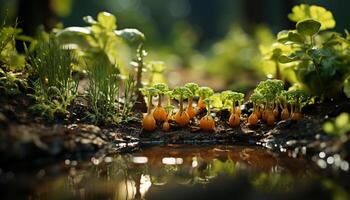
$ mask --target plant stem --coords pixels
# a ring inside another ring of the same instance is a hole
[[[162,100],[161,102],[162,96],[160,93],[158,96],[158,107],[161,107],[161,104]]]
[[[150,115],[151,114],[152,100],[152,95],[149,95],[148,97],[148,101],[147,114]]]
[[[183,112],[183,97],[181,94],[179,102],[180,104],[180,114],[184,113]]]

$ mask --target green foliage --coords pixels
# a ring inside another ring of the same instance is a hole
[[[133,75],[129,75],[127,79],[123,81],[124,85],[123,95],[124,101],[122,105],[122,109],[120,113],[120,119],[125,122],[127,122],[135,118],[131,116],[132,107],[133,108],[137,100],[136,91],[136,82]]]
[[[272,80],[268,79],[270,80],[262,81],[260,82],[255,89],[254,92],[255,93],[259,94],[264,97],[265,100],[269,103],[271,103],[276,100],[276,99],[282,91],[284,88],[284,82],[280,80],[274,79]]]
[[[136,43],[138,44],[143,42],[145,38],[143,34],[139,31],[135,29],[129,29],[117,30],[117,21],[115,16],[109,13],[105,12],[100,12],[97,17],[97,20],[90,16],[87,16],[83,18],[86,23],[90,25],[89,27],[68,27],[58,32],[57,35],[61,44],[63,44],[71,48],[74,48],[78,50],[80,55],[81,55],[86,59],[93,62],[97,59],[105,65],[122,66],[121,60],[122,61],[121,57],[122,51],[117,51],[123,47],[122,40],[131,43]]]
[[[299,34],[306,36],[312,36],[316,34],[320,30],[321,24],[320,22],[310,19],[306,19],[308,20],[299,21],[296,25],[296,29]],[[288,38],[290,38],[290,40],[296,43],[303,43],[304,41],[304,39],[299,35],[295,33],[291,32],[289,32],[289,34]]]
[[[256,85],[254,80],[263,78],[263,72],[266,68],[261,66],[261,56],[259,50],[259,45],[266,42],[270,44],[269,39],[270,37],[272,41],[272,35],[267,28],[257,28],[254,36],[251,36],[238,26],[235,26],[230,29],[225,37],[221,40],[215,43],[210,50],[208,58],[205,62],[207,72],[213,75],[220,77],[225,84],[229,85],[230,89],[237,91],[243,91],[248,88],[252,88]]]
[[[333,28],[335,27],[336,23],[331,12],[322,7],[314,5],[300,4],[302,5],[295,6],[293,7],[292,12],[288,16],[291,21],[296,22],[302,21],[306,19],[312,19],[321,23],[322,24],[321,29],[322,30]]]
[[[349,76],[350,72],[349,65],[350,61],[349,50],[349,37],[347,32],[345,37],[338,33],[324,31],[320,33],[319,31],[334,27],[335,23],[332,14],[324,8],[317,6],[311,6],[303,4],[293,8],[293,13],[289,15],[290,19],[296,22],[296,30],[285,30],[280,32],[277,36],[281,52],[277,55],[279,63],[287,65],[294,70],[297,80],[303,87],[307,91],[311,94],[321,97],[332,97],[339,96],[345,80]]]
[[[283,94],[285,97],[288,103],[291,105],[292,111],[301,112],[301,109],[306,105],[309,103],[309,95],[303,90],[291,90],[284,93]]]
[[[181,101],[186,98],[190,97],[192,94],[192,92],[186,87],[181,86],[183,87],[178,87],[173,90],[173,94],[174,98],[180,101]]]
[[[10,96],[18,94],[20,92],[19,88],[27,86],[24,73],[22,71],[25,65],[25,57],[17,52],[15,45],[16,39],[21,32],[21,30],[17,28],[17,22],[13,27],[9,26],[5,26],[5,21],[0,27],[0,89],[4,91],[5,94]]]
[[[23,55],[19,55],[17,51],[15,46],[16,38],[21,32],[21,31],[22,30],[17,28],[17,22],[13,27],[9,26],[5,26],[5,22],[0,27],[0,59],[1,65],[3,65],[7,70],[11,70],[14,71],[22,69],[25,65],[25,58]]]
[[[33,71],[33,75],[37,78],[34,85],[35,94],[32,96],[36,99],[36,104],[30,108],[32,111],[50,119],[50,120],[54,119],[55,115],[59,113],[64,114],[68,114],[67,108],[75,97],[78,85],[78,81],[72,78],[72,64],[74,61],[74,57],[71,50],[65,50],[61,48],[57,41],[51,40],[47,43],[43,43],[39,44],[34,53],[30,57],[30,62]]]
[[[119,80],[117,70],[113,65],[105,66],[102,63],[98,62],[88,67],[88,71],[89,87],[87,91],[87,94],[90,101],[90,105],[92,112],[87,116],[95,123],[101,123],[105,122],[118,123],[119,121],[117,114],[118,104],[117,105],[119,94]]]
[[[341,113],[339,116],[338,115],[334,121],[334,122],[329,121],[324,124],[323,127],[324,131],[328,134],[339,137],[341,137],[350,132],[350,117],[348,113]]]
[[[198,91],[197,92],[198,96],[204,100],[204,99],[209,97],[213,95],[214,93],[213,89],[209,88],[210,87],[202,86],[204,87],[199,87]]]

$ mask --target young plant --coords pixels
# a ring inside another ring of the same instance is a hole
[[[300,120],[302,117],[301,111],[304,106],[308,104],[309,100],[309,95],[303,90],[293,90],[287,92],[287,99],[291,107],[291,119],[294,120]]]
[[[272,80],[261,81],[258,85],[254,91],[254,93],[256,93],[262,95],[265,101],[264,104],[264,110],[262,116],[264,120],[266,120],[267,124],[271,126],[274,125],[275,120],[276,116],[276,109],[278,102],[277,103],[277,98],[284,88],[284,81],[274,79]]]
[[[6,26],[4,21],[0,26],[0,89],[4,91],[4,94],[10,96],[15,95],[20,93],[20,87],[27,88],[27,83],[25,79],[26,77],[24,73],[23,74],[23,69],[25,65],[25,57],[17,52],[16,47],[16,38],[21,31],[20,29],[17,29],[17,21],[14,26]]]
[[[278,95],[278,100],[280,107],[282,111],[281,110],[281,114],[280,116],[282,120],[286,120],[290,118],[290,113],[288,109],[288,103],[287,98],[288,92],[284,91],[283,90],[279,96]]]
[[[204,99],[204,101],[207,108],[207,114],[200,119],[200,127],[202,130],[209,131],[213,131],[215,128],[215,122],[212,116],[211,115],[211,105],[213,102],[213,100],[209,98]]]
[[[253,104],[253,110],[252,114],[248,117],[248,125],[254,126],[257,125],[259,118],[261,117],[260,106],[263,102],[264,101],[264,97],[260,94],[258,93],[254,93],[250,96],[250,100]]]
[[[240,109],[242,102],[243,104],[244,95],[245,94],[241,93],[230,91],[232,92],[227,92],[226,95],[227,100],[229,100],[232,104],[231,110],[231,114],[229,120],[229,125],[232,127],[238,126],[240,123],[241,107]],[[238,106],[238,107],[235,106],[239,105]]]
[[[152,86],[157,90],[158,100],[158,104],[154,110],[153,113],[153,115],[156,121],[163,122],[167,119],[167,113],[165,109],[162,105],[162,98],[163,96],[169,89],[167,85],[163,83],[159,83]]]
[[[78,81],[72,78],[72,65],[74,58],[72,51],[68,50],[62,49],[56,40],[51,40],[47,43],[41,43],[30,57],[30,61],[33,71],[33,76],[37,78],[35,82],[33,83],[35,92],[34,97],[37,103],[30,108],[36,113],[40,113],[40,115],[47,117],[51,120],[56,116],[54,115],[60,113],[65,115],[68,114],[67,108],[75,97],[78,85]]]
[[[280,32],[277,36],[278,42],[283,46],[287,47],[288,50],[282,52],[278,59],[280,63],[287,64],[293,69],[300,85],[310,94],[318,96],[322,98],[327,97],[336,97],[340,95],[344,82],[350,71],[349,65],[350,61],[349,52],[350,48],[349,44],[348,35],[344,38],[341,34],[324,30],[335,27],[335,21],[331,12],[322,7],[310,5],[302,4],[293,8],[293,12],[288,17],[297,24],[294,30],[285,30]]]
[[[191,120],[194,116],[195,118],[196,113],[197,113],[194,107],[193,106],[193,99],[199,88],[198,84],[194,83],[186,83],[185,86],[187,88],[191,91],[191,95],[188,98],[188,105],[186,111],[190,118]]]
[[[131,114],[132,109],[134,106],[136,102],[137,98],[135,95],[136,93],[136,82],[133,75],[129,75],[127,79],[125,80],[123,80],[124,86],[124,92],[123,90],[124,97],[122,106],[121,115],[120,113],[121,120],[126,122],[132,119],[133,117],[130,116]]]
[[[89,99],[92,112],[88,113],[88,118],[90,118],[92,122],[97,124],[109,122],[114,123],[118,123],[120,120],[117,115],[119,91],[119,81],[117,69],[113,65],[106,66],[99,62],[96,63],[88,67],[88,71],[87,73],[89,81],[89,87],[87,90],[87,95]],[[124,111],[128,112],[127,110]]]
[[[172,105],[167,105],[165,108],[167,113],[168,113],[167,117],[162,126],[162,130],[166,132],[169,132],[170,130],[170,126],[169,119],[171,118],[172,114],[173,111],[175,107]]]
[[[191,95],[192,95],[191,91],[188,88],[184,87],[179,87],[173,90],[173,97],[179,101],[179,110],[176,114],[175,117],[175,121],[179,126],[183,127],[188,125],[190,118],[188,114],[184,110],[183,102],[185,98],[187,98]]]
[[[206,106],[203,100],[213,95],[214,93],[213,89],[212,89],[208,87],[200,87],[197,92],[199,97],[198,104],[198,106],[197,104],[199,110],[202,110],[206,108]]]
[[[154,131],[156,127],[156,121],[153,116],[151,111],[153,106],[152,103],[152,98],[158,94],[158,90],[152,87],[145,87],[140,89],[141,93],[146,97],[147,97],[147,113],[144,115],[142,125],[144,130],[149,131]]]

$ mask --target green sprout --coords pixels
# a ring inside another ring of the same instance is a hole
[[[230,91],[227,91],[225,95],[226,95],[226,99],[231,102],[231,108],[232,114],[236,113],[237,111],[239,116],[240,114],[240,108],[243,102],[244,98],[244,94],[242,93]],[[238,106],[238,109],[236,109],[236,106]]]
[[[183,103],[184,99],[185,99],[191,96],[192,94],[192,92],[186,87],[178,87],[173,90],[173,97],[179,101],[179,105],[180,113],[183,113],[184,111]]]
[[[306,105],[308,104],[309,100],[309,95],[303,90],[290,90],[292,91],[287,91],[286,96],[287,96],[287,100],[291,107],[291,113],[301,113],[302,108]]]
[[[206,107],[204,102],[203,101],[204,99],[209,97],[213,95],[214,93],[213,89],[212,89],[208,87],[200,87],[197,92],[197,93],[199,97],[198,104],[198,108],[200,109],[204,109]]]
[[[55,114],[61,113],[62,114],[68,114],[67,108],[76,96],[78,81],[72,78],[72,64],[75,59],[71,50],[62,49],[58,42],[55,40],[50,40],[48,43],[44,42],[38,45],[34,53],[31,55],[29,60],[33,70],[32,73],[37,79],[34,83],[33,81],[35,93],[33,96],[37,103],[31,107],[31,110],[43,116],[47,117],[51,120],[54,118]]]
[[[158,97],[158,106],[161,107],[162,97],[168,90],[169,92],[169,88],[166,84],[162,83],[158,83],[158,84],[153,85],[153,89],[154,87],[158,92],[157,91]]]
[[[89,87],[87,90],[87,95],[90,101],[92,112],[88,116],[92,121],[92,122],[97,124],[105,122],[119,123],[119,119],[117,115],[117,109],[119,109],[118,103],[119,99],[119,79],[117,69],[111,65],[107,67],[103,65],[99,62],[95,62],[97,63],[89,66],[87,70],[87,74],[89,81]],[[131,105],[125,105],[131,102],[124,102],[125,106],[123,111],[126,116]],[[125,89],[128,90],[132,89],[133,85],[126,85]],[[127,97],[131,94],[127,94],[126,99],[127,100],[132,97]],[[132,82],[128,84],[133,84]]]
[[[157,95],[159,91],[156,89],[152,87],[142,87],[144,88],[140,88],[140,92],[147,98],[147,114],[150,115],[151,115],[151,110],[153,106],[152,104],[152,100],[153,96],[156,96]]]

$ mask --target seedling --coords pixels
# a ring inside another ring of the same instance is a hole
[[[199,110],[202,110],[206,108],[206,106],[204,102],[202,101],[205,99],[213,95],[214,93],[213,89],[212,89],[208,87],[200,87],[198,90],[198,97],[199,95],[198,105],[197,105]]]
[[[188,98],[188,105],[186,111],[190,118],[191,119],[195,116],[197,112],[196,111],[193,107],[193,99],[199,88],[198,84],[194,83],[186,83],[185,86],[187,88],[191,91],[191,95]]]
[[[291,107],[291,119],[294,120],[300,120],[302,117],[301,111],[304,106],[308,104],[309,100],[309,96],[308,95],[305,91],[301,90],[291,90],[293,91],[288,91],[286,95],[287,95],[287,99]]]
[[[87,90],[87,95],[90,101],[90,105],[92,110],[88,115],[92,122],[97,124],[102,123],[110,122],[111,123],[118,123],[120,120],[117,115],[119,91],[119,82],[118,73],[116,68],[112,66],[104,66],[102,62],[97,62],[88,68],[89,87]],[[128,104],[124,109],[130,109]],[[126,85],[126,89],[131,89],[128,85]],[[128,111],[126,110],[125,116]],[[124,103],[129,103],[128,101]]]
[[[75,97],[77,89],[78,82],[72,78],[72,68],[71,64],[73,63],[74,59],[73,53],[69,50],[63,50],[56,40],[51,40],[47,43],[41,43],[30,57],[30,63],[33,69],[33,75],[39,78],[33,83],[35,92],[34,97],[37,103],[30,109],[35,112],[50,119],[50,120],[54,119],[55,114],[60,113],[65,115],[68,114],[67,108]]]
[[[278,100],[280,107],[282,111],[281,112],[281,119],[284,120],[289,119],[290,117],[290,113],[288,109],[288,105],[287,96],[288,93],[286,91],[282,91],[278,98]]]
[[[209,131],[213,131],[215,128],[215,122],[212,116],[211,115],[211,105],[213,102],[213,100],[209,98],[207,98],[203,100],[206,106],[207,112],[207,114],[200,119],[200,127],[202,130]]]
[[[322,7],[310,5],[302,4],[293,8],[293,12],[289,14],[289,18],[296,23],[295,30],[284,30],[278,33],[277,39],[281,46],[286,48],[281,53],[278,59],[279,63],[287,64],[294,69],[296,77],[306,91],[310,94],[323,98],[328,97],[338,97],[345,82],[346,78],[350,72],[348,65],[349,61],[349,55],[348,57],[349,47],[348,32],[344,38],[341,34],[325,30],[335,27],[335,21],[331,12]]]
[[[178,100],[179,102],[179,110],[176,114],[175,117],[175,121],[179,126],[183,127],[188,125],[190,118],[188,114],[184,111],[183,102],[185,98],[187,98],[192,95],[191,91],[188,88],[184,87],[179,87],[175,89],[174,88],[173,94],[174,98]]]
[[[274,79],[275,80],[268,80],[260,82],[254,91],[254,93],[260,94],[264,99],[265,101],[264,109],[263,114],[263,119],[266,120],[267,124],[271,126],[274,124],[276,116],[278,115],[278,110],[275,109],[278,102],[277,103],[277,98],[284,88],[284,83],[283,81]]]
[[[260,106],[263,102],[264,101],[264,97],[260,94],[258,93],[254,93],[250,96],[250,100],[253,104],[253,110],[252,114],[248,117],[248,125],[255,126],[258,122],[258,121],[261,116]]]
[[[173,111],[175,107],[172,105],[167,105],[165,108],[167,113],[168,113],[167,117],[162,126],[162,130],[167,132],[170,131],[170,126],[169,119],[171,118],[172,114]]]
[[[145,97],[147,97],[147,113],[144,115],[142,125],[143,125],[143,129],[147,131],[151,131],[155,130],[156,126],[156,121],[153,116],[151,110],[153,106],[152,103],[152,98],[158,94],[158,90],[152,87],[143,87],[145,88],[141,88],[140,90]]]
[[[153,113],[153,115],[156,121],[163,122],[167,119],[167,113],[163,106],[162,105],[162,98],[163,96],[169,89],[167,85],[163,83],[159,83],[152,86],[157,90],[158,100],[158,104],[154,110]]]
[[[225,93],[227,100],[228,100],[232,103],[231,106],[231,114],[229,120],[229,125],[232,127],[238,126],[240,123],[241,108],[240,108],[243,102],[244,96],[244,95],[245,94],[241,93],[230,91],[231,92],[226,92],[226,95]],[[239,105],[238,106],[238,107],[235,106]]]

